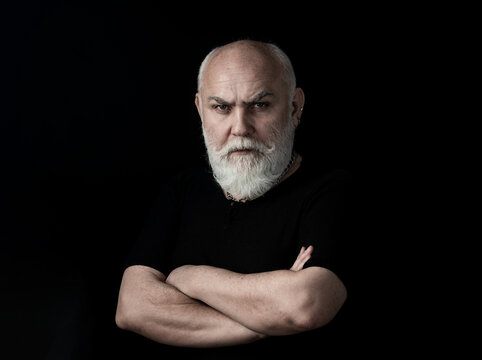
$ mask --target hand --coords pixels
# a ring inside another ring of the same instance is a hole
[[[297,271],[302,270],[304,265],[310,258],[314,248],[310,245],[307,249],[303,245],[294,263],[290,269],[292,271]]]

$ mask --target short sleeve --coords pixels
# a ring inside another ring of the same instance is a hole
[[[350,203],[351,203],[352,179],[351,174],[344,170],[337,170],[327,176],[322,178],[314,188],[306,202],[301,217],[299,234],[302,246],[313,245],[314,251],[311,258],[304,267],[317,266],[328,268],[344,281],[347,275],[349,256],[348,256],[351,226]]]
[[[180,205],[179,191],[174,181],[169,183],[164,184],[151,210],[138,238],[127,257],[125,264],[125,268],[135,265],[142,265],[151,267],[161,272],[165,275],[168,275],[170,271],[170,254],[177,235],[178,224],[178,216]]]

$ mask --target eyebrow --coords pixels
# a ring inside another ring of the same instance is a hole
[[[274,93],[273,93],[269,91],[262,91],[254,96],[248,101],[242,103],[250,105],[255,103],[268,96],[274,96]],[[217,96],[209,96],[207,101],[213,100],[222,105],[231,105],[233,104]]]
[[[271,92],[267,91],[263,91],[253,97],[250,102],[249,100],[247,103],[247,104],[251,104],[255,103],[259,101],[265,97],[269,96],[273,96],[274,94]]]
[[[220,104],[225,105],[229,105],[231,104],[227,101],[219,97],[215,96],[209,96],[208,99],[208,101],[213,100]]]

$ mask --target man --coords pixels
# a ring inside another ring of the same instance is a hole
[[[327,171],[317,164],[304,164],[294,148],[295,129],[299,124],[304,104],[304,92],[298,87],[290,60],[276,45],[243,39],[220,47],[208,54],[200,67],[195,103],[199,113],[210,166],[210,170],[187,171],[167,181],[149,220],[129,259],[120,288],[116,318],[117,325],[160,343],[177,347],[198,348],[232,347],[236,345],[274,344],[270,339],[286,339],[295,334],[311,334],[331,321],[343,305],[347,292],[338,272],[339,266],[336,248],[341,236],[344,190],[349,178],[344,171]]]

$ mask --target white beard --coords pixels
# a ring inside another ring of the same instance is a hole
[[[217,150],[203,126],[203,133],[209,161],[215,178],[219,185],[226,191],[240,199],[254,199],[264,194],[276,185],[289,162],[292,154],[295,131],[295,127],[289,118],[286,126],[280,130],[274,129],[270,140],[271,144],[267,146],[258,141],[248,137],[238,137]],[[241,155],[232,154],[231,152],[242,149],[255,150],[247,154]]]

